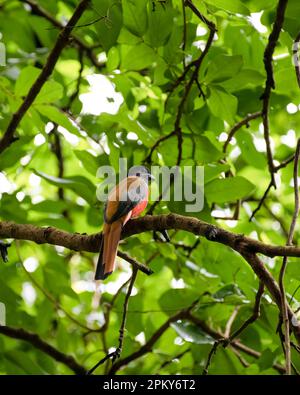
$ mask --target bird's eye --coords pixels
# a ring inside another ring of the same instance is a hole
[[[140,174],[141,173],[136,173],[136,177],[137,175],[139,178]]]

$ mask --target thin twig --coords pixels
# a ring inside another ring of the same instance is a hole
[[[89,370],[87,374],[89,375],[93,373],[98,367],[108,360],[111,359],[113,364],[116,359],[120,357],[122,351],[124,338],[124,333],[125,329],[128,310],[128,304],[137,275],[138,270],[134,266],[132,273],[132,274],[127,292],[125,298],[123,307],[123,311],[122,320],[119,332],[119,342],[118,346],[115,351],[112,352],[108,354]],[[124,283],[121,288],[119,290],[123,289]]]
[[[188,1],[187,4],[197,15],[200,19],[206,23],[209,28],[209,36],[206,43],[205,47],[198,59],[194,63],[194,70],[191,76],[189,81],[186,86],[178,107],[173,131],[167,135],[159,139],[154,145],[151,149],[149,154],[145,160],[150,163],[152,155],[154,151],[160,144],[160,143],[173,136],[177,136],[178,148],[178,152],[177,157],[176,166],[180,165],[182,159],[182,155],[183,137],[181,127],[181,122],[183,115],[184,111],[184,107],[190,92],[193,85],[198,79],[198,75],[202,64],[213,42],[214,37],[217,30],[215,24],[207,20],[198,10],[192,3]],[[159,204],[163,197],[166,192],[167,192],[174,182],[174,177],[168,185],[165,190],[161,193],[156,201],[152,204],[147,212],[148,214],[152,214],[157,205]]]
[[[284,276],[286,271],[287,263],[288,265],[287,257],[284,257],[281,268],[279,278],[279,283],[282,299],[282,306],[281,310],[282,318],[284,326],[285,352],[286,364],[286,374],[289,375],[291,374],[291,361],[290,338],[290,325],[288,313],[288,302],[287,302],[284,284]],[[294,181],[294,196],[295,206],[291,224],[286,245],[292,245],[295,229],[297,218],[299,214],[299,196],[298,173],[300,150],[300,140],[299,138],[297,145],[295,156],[293,177]]]
[[[108,354],[95,365],[89,370],[85,373],[88,375],[91,375],[96,369],[108,360],[112,358],[114,356],[115,352],[114,350],[113,352],[112,352]]]
[[[232,342],[233,338],[234,339],[251,324],[256,321],[259,317],[260,313],[260,305],[262,296],[264,292],[264,284],[260,281],[258,290],[256,294],[254,307],[253,308],[253,312],[251,316],[242,324],[240,328],[236,330],[233,334],[229,336],[228,341],[228,343]]]
[[[265,203],[266,197],[267,199],[268,194],[271,189],[273,185],[271,180],[262,198],[260,200],[259,198],[259,203],[257,207],[253,212],[249,220],[250,222]],[[275,166],[274,167],[274,173],[275,173],[279,170],[286,167],[286,166],[294,161],[295,156],[294,154],[289,157],[281,162],[279,165]]]
[[[225,153],[229,144],[233,137],[236,132],[242,127],[249,124],[250,121],[258,118],[262,116],[262,111],[259,111],[251,114],[249,114],[243,119],[231,128],[228,134],[227,140],[225,142],[223,148],[223,152]]]
[[[186,86],[178,107],[173,131],[157,140],[155,144],[152,146],[148,155],[143,162],[151,163],[153,153],[158,147],[161,143],[174,136],[177,136],[178,144],[178,154],[176,164],[178,167],[181,162],[182,156],[182,148],[183,140],[182,133],[180,125],[183,114],[185,104],[193,84],[197,81],[200,68],[204,59],[206,56],[212,44],[215,34],[217,30],[215,24],[206,19],[199,11],[190,1],[186,1],[185,5],[190,7],[193,11],[209,28],[209,36],[204,49],[198,58],[185,67],[183,74],[179,77],[171,89],[170,95],[178,85],[179,86],[181,82],[183,82],[189,70],[193,67],[195,68]],[[157,200],[151,207],[149,212],[151,213],[162,198],[162,193]]]
[[[240,306],[236,306],[238,307],[235,307],[226,324],[224,335],[225,338],[229,338],[230,336],[232,326],[238,314],[238,313]]]
[[[151,269],[147,266],[146,265],[139,262],[135,259],[131,257],[127,254],[125,252],[119,251],[118,252],[118,256],[123,259],[130,263],[134,269],[137,269],[144,273],[148,275],[150,275],[154,273],[152,269]]]
[[[160,367],[157,373],[158,374],[160,374],[160,370],[173,363],[174,361],[179,360],[185,355],[192,350],[189,348],[187,348],[187,349],[174,356],[170,359],[163,362]]]
[[[264,202],[263,205],[264,207],[267,211],[270,216],[279,223],[280,226],[285,237],[287,238],[288,236],[288,232],[284,223],[282,219],[274,213],[273,212],[269,206]]]
[[[273,72],[273,56],[279,37],[284,21],[285,12],[288,0],[279,0],[276,12],[276,15],[272,30],[268,40],[268,43],[265,49],[264,56],[264,63],[267,76],[264,91],[262,95],[263,104],[262,109],[262,113],[264,132],[264,136],[266,144],[267,156],[269,170],[271,178],[271,185],[276,189],[275,173],[274,169],[273,156],[271,146],[270,134],[269,119],[269,110],[270,98],[272,89],[275,89],[275,84]]]
[[[71,109],[71,107],[74,101],[78,96],[80,91],[80,87],[82,76],[84,69],[84,65],[83,52],[80,48],[78,54],[78,61],[80,65],[80,66],[77,79],[76,81],[76,85],[75,90],[70,97],[69,100],[67,108],[63,110]]]
[[[275,170],[276,172],[281,169],[286,167],[286,166],[294,161],[295,154],[294,156],[294,154],[292,155],[283,161],[278,165],[275,168]]]
[[[272,179],[259,202],[258,206],[256,208],[252,213],[249,219],[249,222],[251,222],[253,218],[254,218],[256,214],[260,209],[264,203],[265,200],[268,195],[269,192],[273,185]]]
[[[117,350],[116,350],[112,360],[113,362],[118,358],[120,357],[122,351],[124,338],[124,333],[126,324],[128,309],[129,298],[130,298],[132,291],[137,275],[138,270],[135,268],[133,268],[132,275],[127,292],[125,298],[123,308],[123,312],[121,326],[119,330],[119,344]]]
[[[208,374],[208,370],[211,363],[212,359],[216,352],[219,345],[220,345],[221,341],[217,340],[216,340],[213,345],[208,355],[208,357],[205,366],[203,370],[202,375],[206,375]]]
[[[226,347],[247,327],[252,323],[259,317],[260,309],[260,303],[264,290],[264,285],[261,281],[260,283],[258,291],[256,295],[255,304],[253,309],[253,313],[250,318],[246,320],[240,328],[231,335],[230,334],[232,325],[238,313],[238,308],[235,308],[228,321],[226,325],[225,331],[223,337],[215,341],[209,353],[205,367],[203,371],[203,375],[207,375],[209,367],[211,363],[212,358],[216,352],[219,345]]]

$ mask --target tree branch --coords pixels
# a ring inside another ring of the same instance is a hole
[[[217,242],[225,245],[239,252],[242,246],[252,253],[260,253],[268,257],[283,256],[287,256],[300,257],[300,247],[292,246],[277,246],[263,243],[249,237],[231,232],[193,217],[187,217],[176,214],[169,214],[167,215],[160,215],[146,216],[130,220],[123,229],[122,238],[124,238],[147,231],[157,231],[174,229],[187,231],[196,235],[204,237],[213,242]],[[76,251],[98,252],[101,240],[102,234],[98,233],[90,235],[75,233],[71,233],[52,227],[40,227],[29,224],[18,224],[8,221],[0,221],[0,237],[26,240],[34,242],[38,244],[47,244],[58,245]],[[124,253],[120,253],[120,256],[126,260]]]
[[[39,5],[36,1],[32,0],[19,0],[20,2],[28,4],[31,8],[34,13],[44,18],[50,22],[53,26],[58,28],[59,29],[63,29],[64,27],[63,23],[60,22],[45,9]],[[82,40],[81,38],[74,34],[71,34],[72,39],[81,52],[84,52],[91,62],[97,69],[101,66],[93,52],[93,47],[91,47]]]
[[[209,36],[204,49],[198,58],[185,67],[183,73],[177,80],[174,84],[170,91],[169,97],[176,87],[180,85],[180,83],[184,81],[187,74],[189,70],[193,67],[195,68],[188,83],[185,88],[184,92],[179,104],[176,117],[173,131],[157,140],[155,144],[151,147],[150,152],[143,162],[151,162],[153,152],[154,152],[162,142],[172,137],[172,136],[176,136],[178,141],[178,154],[176,164],[178,166],[180,165],[182,157],[182,152],[183,138],[181,129],[180,125],[183,114],[185,104],[194,82],[197,82],[199,71],[203,61],[207,54],[212,44],[215,34],[217,30],[215,24],[202,15],[198,9],[194,6],[192,2],[188,0],[189,1],[185,1],[185,5],[192,9],[193,12],[199,17],[201,21],[205,23],[209,29]],[[152,206],[148,212],[152,212],[161,199],[162,194]]]
[[[248,125],[250,121],[258,118],[262,116],[262,111],[257,111],[259,112],[254,112],[256,113],[249,114],[243,119],[231,128],[228,134],[227,140],[225,142],[223,148],[223,152],[225,153],[229,144],[233,137],[236,132],[243,126]]]
[[[293,246],[277,246],[269,245],[242,235],[236,234],[192,217],[186,217],[175,214],[152,216],[146,216],[129,221],[124,228],[122,237],[126,237],[146,231],[159,231],[169,229],[178,229],[187,231],[199,236],[203,236],[213,242],[217,242],[225,245],[236,251],[246,259],[258,277],[265,285],[271,294],[277,304],[281,309],[281,293],[278,285],[275,280],[265,266],[256,255],[258,253],[271,257],[278,256],[300,256],[300,248]],[[53,228],[42,228],[31,225],[20,225],[10,222],[0,222],[0,237],[30,240],[40,244],[45,243],[63,246],[70,249],[77,250],[83,250],[93,252],[98,252],[101,239],[101,234],[88,235],[73,234]],[[289,307],[289,317],[293,324],[293,330],[300,343],[300,327],[297,322],[291,309]]]
[[[62,363],[65,365],[77,374],[82,375],[86,374],[86,369],[82,366],[70,355],[65,354],[61,352],[43,340],[36,334],[28,332],[21,328],[14,328],[6,326],[0,326],[0,333],[11,338],[23,340],[29,343],[34,347],[49,355],[51,357],[57,361]]]
[[[113,362],[118,358],[120,357],[122,351],[124,338],[124,333],[126,324],[128,309],[129,298],[130,298],[132,291],[137,275],[137,269],[133,267],[132,277],[131,277],[127,292],[125,298],[123,308],[122,322],[121,325],[119,332],[119,344],[117,349],[113,358]]]
[[[114,374],[123,366],[128,364],[133,361],[150,352],[151,352],[153,346],[169,327],[171,323],[178,321],[178,320],[186,317],[186,310],[182,310],[173,316],[168,319],[151,337],[147,342],[147,343],[140,348],[135,352],[124,358],[116,362],[110,369],[109,374]]]
[[[20,107],[13,115],[3,136],[0,141],[0,155],[15,139],[14,135],[17,128],[27,111],[34,101],[43,86],[52,73],[62,51],[67,44],[72,30],[89,4],[91,0],[81,0],[81,1],[76,8],[73,15],[67,24],[59,34],[56,43],[51,51],[43,68],[40,74],[32,86]]]
[[[283,260],[279,276],[279,285],[281,293],[282,301],[282,306],[281,310],[282,314],[282,319],[284,324],[285,342],[285,346],[286,370],[286,374],[289,375],[291,374],[291,360],[290,337],[290,330],[288,310],[288,303],[286,298],[286,294],[284,284],[284,276],[286,271],[287,263],[287,257],[284,257]],[[300,140],[299,138],[297,145],[295,156],[293,177],[294,183],[294,194],[295,206],[291,224],[290,227],[287,242],[287,246],[292,245],[295,229],[296,223],[299,213],[299,194],[298,175],[298,171],[300,151]]]
[[[235,331],[231,336],[229,333],[228,339],[229,344],[235,338],[251,324],[257,320],[259,318],[260,314],[260,309],[261,299],[263,295],[264,289],[264,284],[260,281],[258,290],[256,294],[254,307],[253,308],[253,312],[251,316],[242,324],[240,328]]]
[[[123,367],[152,351],[154,345],[166,331],[170,326],[170,324],[179,320],[185,319],[193,323],[206,333],[216,340],[220,340],[224,338],[222,334],[216,331],[211,328],[203,321],[192,314],[191,311],[194,306],[194,304],[187,309],[184,309],[178,312],[174,315],[168,318],[164,324],[156,330],[156,331],[145,344],[140,349],[126,357],[116,362],[112,367],[109,372],[109,374],[114,374]],[[254,350],[238,341],[234,340],[229,346],[259,360],[261,355],[258,351]],[[274,364],[272,367],[282,373],[286,370],[282,366],[278,364]]]
[[[269,291],[274,301],[277,305],[280,311],[282,311],[282,297],[281,292],[279,286],[271,274],[266,268],[259,258],[254,254],[246,252],[241,252],[241,254],[249,264],[260,280],[265,286]],[[297,319],[292,309],[287,304],[287,312],[289,321],[293,330],[295,337],[300,345],[300,324]]]
[[[275,20],[272,31],[269,37],[268,42],[264,54],[264,63],[267,76],[265,87],[264,91],[262,95],[263,104],[262,109],[262,114],[264,130],[264,136],[266,144],[268,164],[269,170],[271,177],[271,182],[276,189],[275,174],[272,151],[271,146],[270,136],[269,119],[269,110],[270,98],[272,89],[275,89],[275,84],[273,72],[273,63],[272,65],[274,51],[277,44],[284,20],[285,12],[288,0],[279,0],[277,8]]]

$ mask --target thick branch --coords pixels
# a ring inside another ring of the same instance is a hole
[[[269,291],[277,305],[281,308],[281,293],[277,283],[265,266],[255,254],[260,253],[270,257],[279,256],[300,256],[300,248],[292,246],[277,246],[269,245],[242,235],[236,234],[191,217],[186,217],[174,214],[168,214],[170,215],[148,216],[129,221],[125,227],[122,236],[125,237],[147,231],[160,231],[168,229],[178,229],[187,231],[206,238],[211,241],[224,244],[241,254],[251,266],[253,270]],[[40,244],[45,243],[59,245],[75,250],[83,250],[93,252],[97,252],[99,248],[101,238],[101,234],[95,234],[90,236],[77,234],[73,234],[53,228],[42,228],[31,225],[20,225],[10,222],[0,222],[0,237],[30,240]],[[300,326],[293,319],[293,311],[289,309],[289,319],[294,322],[293,327],[294,332],[300,343]]]
[[[206,237],[208,240],[226,245],[239,252],[243,246],[246,250],[252,253],[260,253],[269,257],[282,256],[287,256],[300,257],[300,247],[292,246],[277,246],[263,243],[259,241],[246,236],[234,233],[192,217],[187,217],[175,214],[162,215],[146,216],[129,221],[124,228],[122,236],[124,238],[147,231],[158,231],[172,229],[183,230],[194,234],[200,236]],[[101,233],[90,235],[71,233],[51,227],[44,228],[28,224],[17,224],[13,222],[3,221],[0,224],[0,237],[26,240],[33,241],[38,244],[49,244],[62,246],[76,251],[98,252],[101,239]]]
[[[40,74],[30,89],[19,109],[14,113],[10,122],[0,142],[0,155],[15,139],[14,134],[22,119],[36,98],[45,83],[52,73],[60,55],[63,49],[67,44],[72,30],[89,4],[91,0],[82,0],[77,7],[73,15],[65,27],[59,34],[55,45],[50,53],[44,66]]]
[[[43,340],[36,334],[28,332],[21,328],[18,329],[6,326],[0,326],[0,333],[11,338],[23,340],[29,343],[34,347],[38,349],[47,354],[55,360],[64,364],[73,371],[77,374],[83,375],[86,374],[86,369],[82,366],[70,355],[65,354],[61,352]]]

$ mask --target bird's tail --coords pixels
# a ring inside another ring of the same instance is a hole
[[[114,270],[116,257],[122,229],[122,221],[117,221],[109,225],[106,223],[104,230],[100,248],[100,252],[97,267],[95,276],[95,280],[102,280],[107,278]]]
[[[105,278],[104,274],[105,266],[103,259],[104,253],[104,234],[103,232],[102,237],[100,247],[99,255],[96,268],[95,276],[95,280],[101,280]]]

